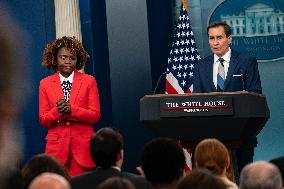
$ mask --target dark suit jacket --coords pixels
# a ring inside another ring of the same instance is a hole
[[[224,91],[229,92],[240,91],[245,90],[250,92],[254,92],[261,93],[262,91],[260,78],[258,68],[258,64],[256,59],[247,55],[237,52],[232,50],[231,55],[227,76],[224,85]],[[216,88],[213,82],[213,70],[214,58],[213,53],[212,55],[200,61],[195,68],[194,79],[193,88],[194,86],[193,93],[200,93],[215,92]],[[237,76],[235,75],[241,75],[244,77]]]
[[[123,177],[129,179],[134,185],[136,189],[149,189],[152,187],[149,183],[145,178],[138,175],[133,174],[125,172],[118,171],[117,169],[113,168],[104,169],[102,168],[96,168],[96,170],[92,172],[85,173],[85,174],[74,177],[71,180],[71,185],[72,189],[84,189],[97,188],[98,185],[103,181],[111,177]]]

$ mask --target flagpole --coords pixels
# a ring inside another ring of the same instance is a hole
[[[188,11],[188,7],[186,1],[187,0],[182,0],[182,3],[186,10],[187,13]]]

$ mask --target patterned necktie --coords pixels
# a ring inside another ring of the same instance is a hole
[[[71,91],[72,83],[67,80],[68,81],[63,81],[62,84],[62,88],[64,96],[64,98],[67,102],[69,99]]]
[[[223,92],[224,90],[225,74],[224,63],[223,65],[224,60],[223,58],[219,58],[218,60],[220,63],[218,67],[217,82],[217,91],[219,92]]]

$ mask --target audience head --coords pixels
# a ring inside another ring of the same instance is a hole
[[[50,172],[58,174],[64,177],[66,178],[64,179],[70,180],[70,177],[67,170],[61,163],[51,156],[44,154],[38,154],[31,158],[22,169],[22,174],[24,182],[24,188],[28,188],[29,185],[34,178],[42,173],[46,172]]]
[[[242,170],[240,176],[240,184],[239,188],[242,189],[280,189],[282,186],[282,179],[281,174],[279,170],[276,166],[271,163],[263,161],[256,161],[245,166]]]
[[[55,173],[43,173],[33,179],[28,189],[71,189],[71,187],[68,181],[62,176]]]
[[[141,167],[144,173],[147,180],[151,182],[154,186],[157,185],[167,185],[173,183],[179,179],[183,174],[183,170],[185,163],[185,158],[183,150],[179,144],[177,144],[175,140],[168,138],[156,138],[147,143],[144,147],[142,151],[140,159]]]
[[[280,171],[282,178],[283,183],[281,184],[284,184],[284,156],[280,157],[279,157],[271,160],[270,162],[277,166]]]
[[[128,179],[121,177],[112,177],[110,178],[109,178],[103,181],[98,187],[98,189],[135,189],[135,187]]]
[[[185,177],[181,178],[177,185],[177,189],[227,189],[227,187],[222,180],[218,177],[214,175],[209,171],[205,169],[198,169],[194,170],[193,169],[192,173],[186,175]]]
[[[99,130],[92,137],[90,143],[90,147],[91,155],[93,160],[97,166],[106,169],[112,166],[116,166],[120,167],[122,166],[123,156],[123,138],[121,134],[116,130],[110,127],[106,127]]]
[[[218,175],[223,176],[226,174],[226,169],[229,168],[230,162],[229,153],[225,145],[218,140],[213,138],[208,138],[210,139],[205,139],[198,143],[198,144],[195,149],[194,156],[195,166],[198,168],[204,168],[209,170],[214,174]]]

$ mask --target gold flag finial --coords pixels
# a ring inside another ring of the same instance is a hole
[[[186,1],[187,0],[182,0],[182,3],[188,13],[188,7]]]

